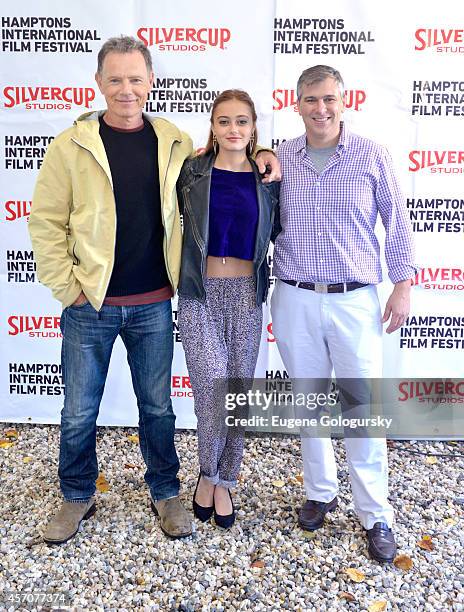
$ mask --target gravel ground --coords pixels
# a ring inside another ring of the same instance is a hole
[[[296,437],[248,437],[240,484],[234,499],[239,512],[235,526],[227,533],[211,524],[194,523],[194,534],[188,539],[172,541],[164,537],[149,507],[149,496],[143,480],[143,463],[132,428],[99,428],[98,457],[109,490],[97,494],[97,514],[83,524],[75,538],[64,545],[48,547],[39,539],[48,517],[61,501],[56,473],[59,431],[57,426],[11,425],[20,435],[13,446],[0,449],[1,492],[0,541],[0,601],[8,591],[24,596],[27,591],[69,592],[72,610],[177,610],[181,611],[288,610],[401,610],[464,610],[464,442],[390,442],[391,500],[397,511],[395,529],[400,554],[409,569],[381,565],[367,558],[366,538],[353,512],[342,441],[335,442],[341,484],[339,509],[329,516],[324,527],[311,535],[296,526],[296,508],[304,501],[299,444]],[[193,432],[178,432],[175,438],[181,462],[182,495],[189,510],[197,475],[196,438]],[[350,568],[359,570],[356,583],[345,570]],[[461,457],[429,457],[452,453]],[[433,550],[420,548],[419,541]]]

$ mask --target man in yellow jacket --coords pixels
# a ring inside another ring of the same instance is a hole
[[[107,110],[83,115],[67,130],[58,135],[49,147],[36,183],[29,226],[39,278],[62,304],[62,366],[65,388],[65,399],[61,421],[59,476],[64,502],[45,529],[44,540],[50,543],[64,543],[77,533],[80,522],[95,513],[95,482],[98,475],[96,448],[96,422],[114,342],[119,334],[125,344],[139,411],[139,432],[141,451],[147,467],[145,478],[150,490],[153,511],[160,517],[162,530],[172,538],[191,535],[191,518],[179,501],[178,459],[174,444],[175,417],[170,398],[171,365],[173,352],[171,298],[177,287],[181,252],[181,229],[175,187],[183,162],[192,152],[192,140],[167,120],[148,117],[142,112],[153,83],[151,55],[143,43],[130,37],[110,38],[99,51],[96,81],[107,102]],[[270,160],[264,155],[260,162],[262,167]]]

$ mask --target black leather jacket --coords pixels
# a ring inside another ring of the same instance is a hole
[[[204,283],[208,248],[209,224],[209,200],[212,168],[214,164],[215,155],[211,153],[186,160],[183,165],[177,184],[177,191],[180,210],[183,215],[183,240],[180,279],[178,289],[179,295],[204,302],[206,298]],[[269,280],[269,268],[266,257],[272,231],[276,204],[278,203],[279,183],[263,184],[255,163],[250,159],[255,177],[259,212],[253,263],[256,282],[256,301],[258,306],[267,299]]]

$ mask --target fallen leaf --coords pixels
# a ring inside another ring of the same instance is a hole
[[[302,476],[301,474],[296,476],[296,480],[300,483],[303,484],[304,479],[303,478],[303,474]]]
[[[125,466],[124,467],[128,469],[133,469],[137,467],[135,464],[127,463],[123,465]]]
[[[346,574],[350,577],[351,580],[358,583],[364,581],[365,577],[365,574],[359,570],[358,570],[354,568],[348,568],[344,570]]]
[[[272,485],[278,488],[283,488],[281,487],[285,486],[285,482],[281,480],[276,480],[272,482]]]
[[[408,555],[402,554],[403,555],[398,555],[394,560],[393,562],[396,567],[405,571],[409,571],[413,566],[413,562],[412,560]]]
[[[139,443],[139,436],[136,434],[131,434],[133,435],[128,435],[128,440],[134,443]]]
[[[316,538],[316,533],[313,531],[302,530],[303,538],[304,536],[307,540],[308,539],[312,540]]]
[[[340,592],[338,596],[340,599],[344,599],[350,602],[352,602],[356,601],[356,598],[352,594],[348,592],[343,591],[341,592]]]
[[[13,429],[7,429],[4,434],[6,438],[17,440],[19,437],[19,435],[17,431]]]
[[[444,518],[444,523],[446,523],[448,525],[453,526],[457,524],[457,520],[456,520],[452,518],[446,518],[445,520]]]
[[[96,487],[99,492],[104,493],[108,492],[109,488],[109,484],[105,477],[103,473],[100,473],[97,479],[96,483]]]
[[[11,447],[14,446],[14,442],[12,442],[7,439],[3,440],[0,440],[0,448],[6,449]]]
[[[32,457],[26,456],[23,459],[23,463],[25,463],[26,464],[31,462],[32,461]]]
[[[257,559],[251,563],[251,567],[254,568],[259,568],[261,569],[265,567],[265,565],[264,561]]]
[[[368,612],[382,612],[386,609],[387,605],[387,601],[383,600],[379,600],[374,602],[368,607]]]
[[[431,551],[434,549],[434,545],[429,535],[424,535],[421,540],[417,542],[417,545],[422,549],[426,550]]]
[[[437,457],[433,456],[427,456],[426,461],[426,463],[432,465],[437,463],[438,461]]]

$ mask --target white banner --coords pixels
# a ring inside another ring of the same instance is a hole
[[[295,84],[302,70],[314,64],[330,64],[341,71],[347,88],[345,119],[351,129],[386,145],[392,155],[406,198],[417,247],[418,274],[412,296],[412,311],[405,327],[384,340],[384,376],[399,378],[438,377],[464,377],[464,144],[464,15],[461,5],[451,0],[441,2],[440,9],[415,1],[380,5],[366,0],[336,0],[322,9],[301,0],[256,0],[252,3],[239,0],[226,8],[210,0],[149,3],[133,0],[118,4],[108,0],[64,4],[49,0],[3,1],[1,23],[0,145],[2,149],[0,172],[0,421],[58,423],[63,397],[60,364],[60,306],[37,281],[27,226],[34,183],[48,143],[83,112],[106,107],[94,80],[98,50],[107,38],[123,33],[139,38],[151,49],[156,79],[145,110],[166,117],[191,134],[196,148],[205,145],[212,102],[222,89],[241,88],[249,92],[257,106],[260,144],[271,146],[304,133],[304,126],[295,108]],[[137,411],[123,344],[116,342],[99,419],[101,425],[136,425]],[[179,428],[195,427],[192,395],[177,327],[176,298],[173,302],[173,331],[175,343],[172,383],[172,398]],[[256,377],[286,377],[274,339],[267,309]],[[388,279],[378,289],[383,305],[392,289]]]

